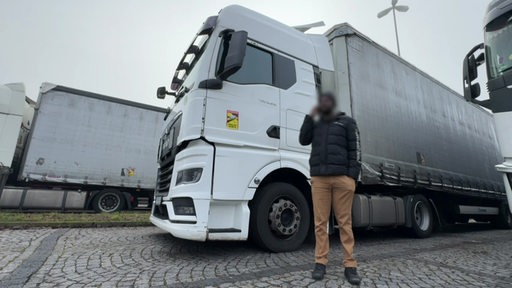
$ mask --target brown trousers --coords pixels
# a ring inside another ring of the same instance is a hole
[[[354,238],[352,230],[352,218],[351,216],[353,199],[356,186],[355,180],[347,176],[315,176],[311,178],[315,229],[316,242],[315,249],[315,263],[327,264],[328,260],[329,244],[329,237],[327,227],[332,206],[339,227],[340,237],[344,252],[344,258],[343,263],[345,267],[356,267],[357,263],[353,256],[354,242]]]

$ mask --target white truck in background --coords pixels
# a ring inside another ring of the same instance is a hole
[[[305,115],[316,102],[316,95],[319,90],[335,92],[340,108],[356,119],[360,128],[362,171],[353,206],[353,226],[366,228],[406,226],[416,237],[428,237],[435,227],[443,223],[466,222],[471,218],[492,222],[502,227],[511,227],[503,215],[503,204],[506,200],[503,182],[492,166],[501,160],[492,115],[483,109],[465,103],[464,99],[455,92],[346,24],[335,25],[323,35],[307,34],[281,23],[243,7],[235,5],[225,8],[205,21],[179,63],[171,83],[171,93],[161,86],[157,91],[158,98],[174,95],[173,117],[167,118],[158,156],[160,165],[151,218],[152,223],[177,237],[199,241],[214,240],[244,240],[250,237],[261,246],[272,251],[290,251],[298,248],[312,231],[311,191],[308,160],[310,148],[301,146],[298,141],[299,131]]]
[[[48,83],[42,84],[37,103],[26,97],[23,83],[0,85],[0,208],[9,209],[93,209],[99,212],[112,212],[136,207],[141,199],[152,202],[157,170],[156,156],[162,123],[166,110],[164,109]]]
[[[33,109],[26,100],[24,85],[17,83],[19,84],[9,84],[0,86],[0,192],[3,189],[11,172],[11,164],[13,161],[17,145],[22,139],[25,132],[29,129],[32,118],[32,114],[31,112]]]
[[[466,56],[463,63],[463,73],[464,95],[466,100],[482,106],[489,109],[493,112],[496,124],[497,134],[504,162],[495,166],[502,175],[507,194],[510,212],[512,212],[512,169],[512,0],[494,0],[488,6],[484,23],[484,43],[475,46]],[[478,76],[478,66],[486,62],[487,78],[487,89],[489,93],[489,99],[480,101],[476,99],[480,96],[481,89],[479,83],[473,83]],[[476,53],[483,48],[484,52],[475,57]],[[508,213],[508,222],[512,222],[512,216]]]

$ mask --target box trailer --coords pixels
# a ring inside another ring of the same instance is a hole
[[[466,222],[471,218],[503,224],[503,204],[506,200],[503,184],[493,165],[501,160],[492,115],[483,109],[468,104],[455,92],[346,24],[334,26],[323,35],[306,34],[304,25],[296,29],[235,4],[225,8],[205,21],[179,63],[171,83],[171,92],[162,87],[157,90],[157,97],[175,96],[174,117],[167,118],[158,157],[160,165],[151,222],[177,237],[199,241],[212,240],[243,240],[250,237],[263,247],[273,251],[290,251],[300,246],[312,229],[311,191],[308,160],[310,148],[299,145],[299,131],[305,116],[315,104],[318,90],[335,92],[339,108],[355,118],[360,129],[362,171],[353,205],[353,226],[366,228],[406,226],[416,237],[428,237],[435,226],[445,223]]]
[[[33,119],[27,118],[23,125],[15,127],[18,131],[1,138],[18,145],[12,157],[11,176],[6,188],[1,191],[0,204],[2,208],[52,208],[87,209],[92,208],[98,211],[111,212],[136,206],[139,198],[152,198],[156,180],[157,164],[156,159],[159,137],[165,109],[47,83],[42,84],[37,103],[33,103]],[[25,98],[23,91],[18,97]]]

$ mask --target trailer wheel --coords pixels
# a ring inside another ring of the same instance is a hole
[[[427,238],[432,234],[434,222],[434,216],[432,212],[432,208],[429,202],[424,196],[420,195],[414,195],[412,198],[412,203],[410,212],[410,216],[412,221],[411,231],[413,235],[418,238]]]
[[[120,192],[113,190],[105,190],[107,191],[102,191],[97,194],[92,201],[92,205],[93,209],[97,212],[107,212],[107,213],[119,211],[124,209],[125,205],[124,197]]]
[[[512,216],[509,209],[508,205],[504,204],[503,203],[500,207],[498,216],[497,216],[491,221],[493,225],[497,228],[502,229],[512,229]]]
[[[266,186],[260,191],[256,195],[251,204],[250,233],[252,239],[256,244],[265,249],[275,252],[282,252],[297,250],[307,237],[310,226],[310,209],[306,199],[299,189],[292,185],[285,183],[273,183]]]

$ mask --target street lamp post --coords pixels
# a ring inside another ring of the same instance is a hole
[[[381,18],[388,14],[391,10],[393,13],[394,25],[397,45],[398,55],[401,56],[398,33],[396,18],[396,11],[401,12],[407,12],[409,9],[409,7],[405,5],[397,5],[398,1],[399,0],[392,0],[392,6],[378,13],[376,17]]]

